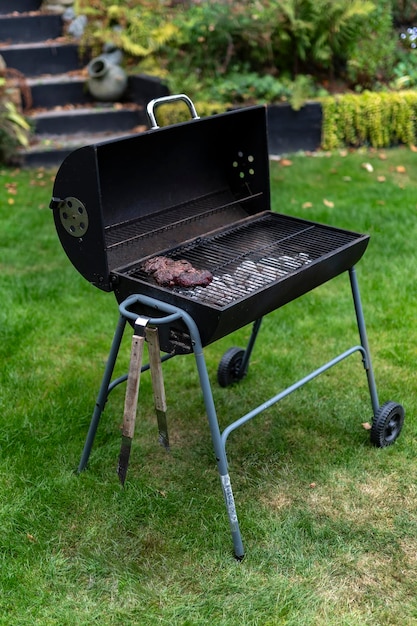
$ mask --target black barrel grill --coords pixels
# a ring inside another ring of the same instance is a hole
[[[237,556],[241,557],[243,553],[227,468],[225,444],[229,432],[258,413],[257,408],[220,434],[204,363],[198,362],[196,344],[207,345],[249,323],[256,322],[247,351],[233,349],[226,354],[219,368],[219,382],[224,386],[243,377],[247,370],[250,355],[263,316],[345,271],[350,275],[361,343],[306,378],[310,379],[356,350],[362,351],[375,415],[371,437],[377,445],[388,445],[399,435],[404,417],[402,406],[392,403],[379,407],[370,361],[354,266],[364,254],[369,236],[273,212],[270,208],[269,168],[265,107],[257,106],[199,119],[191,101],[184,94],[153,101],[147,108],[153,129],[136,136],[90,145],[72,152],[63,162],[56,176],[51,204],[60,241],[71,262],[88,281],[106,291],[113,291],[119,304],[122,318],[134,324],[135,315],[145,316],[158,327],[161,349],[170,357],[179,354],[195,352]],[[210,270],[214,280],[207,286],[184,287],[160,285],[144,268],[145,262],[155,256],[188,261],[198,270]],[[155,111],[159,105],[180,99],[187,104],[193,117],[190,121],[163,128],[156,126]],[[79,469],[85,467],[99,418],[96,414]],[[108,372],[101,394],[107,397],[110,389]],[[119,346],[110,358],[112,371]]]

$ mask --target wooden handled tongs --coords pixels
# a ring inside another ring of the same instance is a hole
[[[144,317],[138,317],[136,321],[133,334],[125,400],[122,431],[122,439],[117,472],[122,485],[124,485],[126,478],[135,426],[143,356],[143,350],[145,339],[148,344],[150,370],[159,432],[159,441],[169,451],[169,443],[166,414],[167,409],[160,354],[160,348],[158,332],[157,328],[147,326],[149,319]]]

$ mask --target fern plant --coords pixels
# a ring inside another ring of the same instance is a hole
[[[95,54],[101,52],[104,43],[109,43],[122,50],[129,56],[135,58],[144,58],[155,53],[178,35],[178,29],[170,19],[170,7],[169,3],[157,0],[151,0],[139,3],[131,0],[121,3],[108,0],[76,0],[75,9],[77,13],[86,15],[88,19],[88,24],[82,39],[83,44],[90,47]]]
[[[350,46],[360,36],[360,28],[358,28],[375,8],[377,4],[368,0],[282,0],[275,2],[276,8],[276,24],[274,34],[274,58],[277,65],[280,69],[291,68],[293,77],[307,70],[320,69],[328,71],[332,79],[335,66],[340,59],[344,62],[348,57]]]

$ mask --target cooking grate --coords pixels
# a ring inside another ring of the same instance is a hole
[[[198,239],[188,244],[169,251],[166,255],[174,259],[185,259],[198,269],[209,269],[213,274],[213,282],[206,287],[183,288],[174,286],[170,291],[211,306],[220,307],[241,299],[285,278],[317,260],[322,259],[357,240],[357,234],[349,232],[342,231],[318,224],[297,220],[268,212],[260,218],[252,218],[239,225],[225,231]],[[155,280],[142,269],[143,260],[120,271],[131,279],[154,284]]]
[[[124,245],[147,236],[153,236],[162,231],[171,230],[186,224],[208,218],[215,214],[226,210],[231,207],[240,208],[241,204],[245,202],[245,197],[237,202],[229,190],[225,189],[204,196],[168,209],[129,221],[125,223],[108,226],[105,230],[106,243],[108,248]],[[253,200],[252,196],[246,200]]]

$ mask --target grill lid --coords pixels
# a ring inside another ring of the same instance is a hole
[[[162,128],[153,129],[133,137],[94,144],[74,151],[63,162],[56,176],[51,204],[58,234],[62,245],[72,263],[87,280],[107,291],[113,288],[114,270],[164,249],[176,247],[187,241],[203,236],[208,232],[269,209],[269,171],[265,106],[256,106]]]

